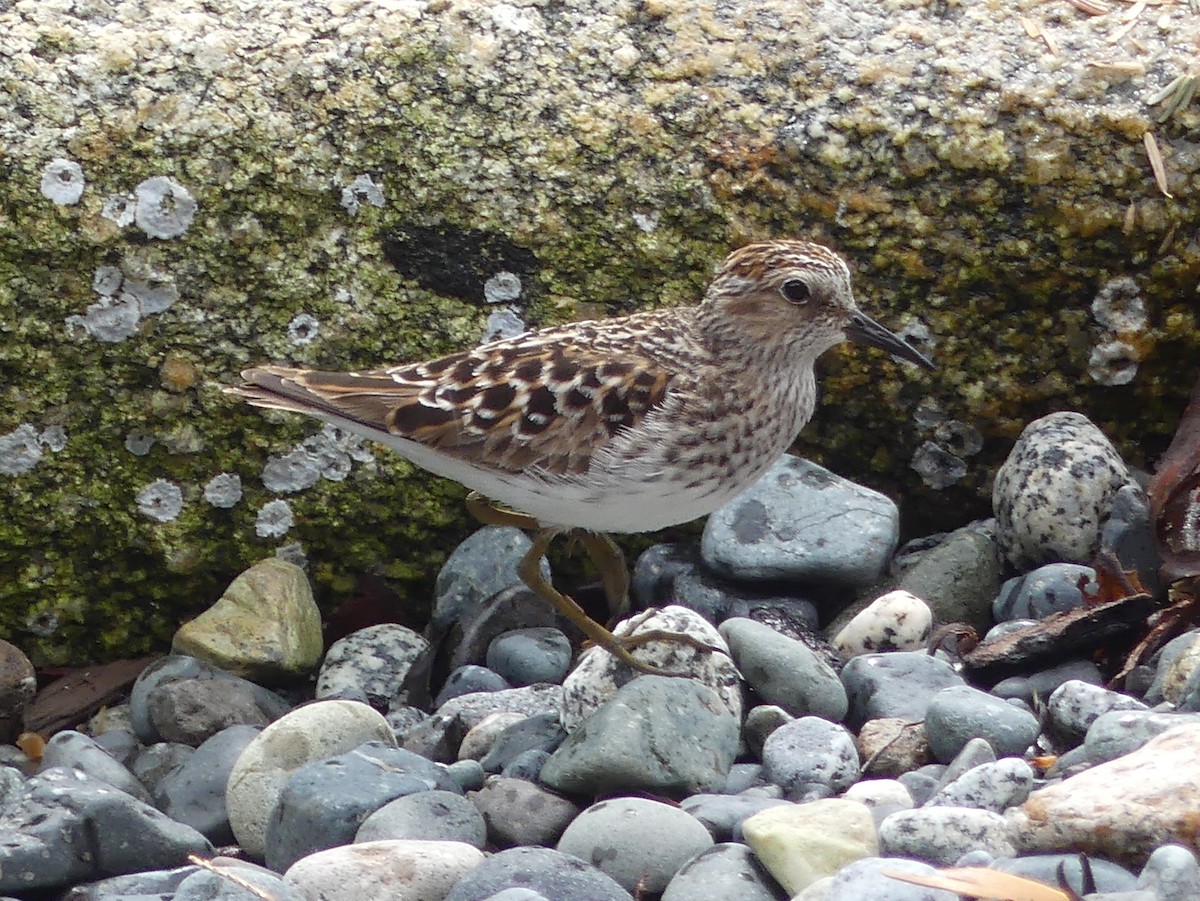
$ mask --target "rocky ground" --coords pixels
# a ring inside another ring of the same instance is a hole
[[[41,728],[0,751],[0,895],[24,899],[505,899],[803,899],[807,901],[954,901],[956,893],[904,883],[956,865],[1022,875],[1099,899],[1187,901],[1200,895],[1195,812],[1200,801],[1200,631],[1184,626],[1130,657],[1156,607],[1195,604],[1194,581],[1162,582],[1151,520],[1161,479],[1147,493],[1102,433],[1082,415],[1059,412],[1029,425],[996,479],[993,519],[898,548],[898,509],[889,499],[798,458],[786,457],[751,491],[711,516],[699,545],[654,545],[633,566],[634,612],[617,631],[664,629],[692,634],[721,653],[652,641],[636,655],[682,677],[636,674],[597,648],[587,648],[518,582],[514,567],[529,540],[515,529],[484,527],[458,548],[441,571],[432,622],[422,633],[389,621],[363,626],[322,649],[321,625],[303,569],[273,557],[244,572],[213,608],[178,631],[173,655],[94,671],[91,689],[111,678],[118,698],[86,722],[62,719],[63,695],[80,697],[88,680],[30,698],[33,674],[17,648],[6,646],[5,725]],[[985,635],[977,648],[961,638],[970,623]],[[1129,660],[1115,688],[1104,685]]]

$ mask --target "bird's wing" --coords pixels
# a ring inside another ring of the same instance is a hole
[[[531,467],[559,475],[585,473],[594,454],[623,430],[635,426],[666,397],[672,378],[650,349],[639,344],[635,336],[601,329],[590,333],[586,324],[529,333],[430,361],[364,372],[329,372],[273,366],[257,367],[243,371],[244,384],[226,390],[254,404],[350,422],[382,439],[400,437],[486,468],[515,472]]]

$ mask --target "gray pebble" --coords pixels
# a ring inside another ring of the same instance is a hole
[[[764,772],[770,780],[783,788],[788,797],[794,799],[828,796],[842,791],[858,779],[860,762],[853,737],[845,728],[816,717],[803,717],[779,727],[765,742],[763,750]]]
[[[1053,691],[1068,680],[1075,680],[1094,685],[1103,685],[1105,680],[1097,665],[1089,660],[1071,660],[1045,669],[1004,679],[991,688],[990,693],[1002,699],[1018,699],[1032,704],[1036,698],[1045,700]]]
[[[1054,885],[1060,885],[1058,873],[1061,868],[1069,887],[1075,892],[1081,893],[1085,890],[1079,854],[1035,854],[1017,858],[999,859],[991,864],[992,868],[1008,873],[1025,876]],[[1127,891],[1137,887],[1137,879],[1134,874],[1116,863],[1088,855],[1088,861],[1096,882],[1097,890],[1104,892]]]
[[[253,726],[232,726],[212,736],[198,747],[178,769],[164,777],[158,785],[155,794],[160,809],[173,819],[196,829],[217,845],[233,844],[234,839],[225,802],[225,790],[229,775],[239,755],[261,730]]]
[[[1141,747],[1158,735],[1175,726],[1200,722],[1200,713],[1174,713],[1151,711],[1114,711],[1100,715],[1092,722],[1084,741],[1084,748],[1088,759],[1095,765],[1124,756]]]
[[[485,772],[496,773],[508,766],[516,756],[530,751],[553,752],[566,739],[566,732],[561,727],[558,713],[546,712],[524,718],[504,728],[480,762]]]
[[[724,843],[714,845],[703,851],[684,864],[670,881],[660,901],[768,901],[776,901],[779,897],[777,885],[749,848],[741,843]]]
[[[532,545],[528,536],[519,529],[509,526],[485,526],[475,532],[456,547],[440,570],[435,583],[432,625],[437,630],[444,630],[491,597],[507,587],[522,583],[516,567]],[[542,571],[546,578],[550,577],[549,565],[543,558]]]
[[[1157,901],[1193,901],[1200,896],[1200,865],[1192,851],[1180,845],[1168,844],[1155,849],[1145,863],[1137,882],[1139,888],[1153,890]]]
[[[946,762],[950,761],[971,738],[984,738],[990,743],[998,756],[1022,756],[1040,732],[1038,721],[1033,715],[989,694],[962,684],[947,688],[935,694],[926,711],[925,726],[930,747],[937,759]]]
[[[43,769],[58,767],[73,768],[110,785],[148,804],[152,803],[151,796],[141,781],[127,768],[121,764],[91,738],[73,730],[65,730],[55,734],[46,744],[41,763]]]
[[[1081,681],[1071,680],[1064,683],[1051,694],[1047,706],[1048,712],[1054,731],[1072,744],[1076,744],[1083,739],[1093,722],[1102,714],[1117,710],[1147,710],[1146,705],[1129,696]]]
[[[967,807],[1001,813],[1010,807],[1016,806],[1024,802],[1033,788],[1035,773],[1025,761],[1018,758],[1006,758],[994,762],[984,764],[969,770],[941,789],[924,806]]]
[[[464,695],[500,691],[512,687],[500,675],[485,667],[473,664],[467,664],[457,668],[449,675],[433,703],[434,708],[440,708],[449,701]]]
[[[946,687],[964,685],[963,678],[945,661],[922,652],[892,652],[894,653],[861,655],[848,662],[840,675],[850,703],[845,723],[852,729],[858,729],[869,720],[894,717],[917,721],[925,718],[926,710],[935,694]]]
[[[783,799],[742,795],[714,794],[697,794],[684,799],[679,808],[701,823],[716,842],[727,842],[733,840],[742,821],[765,809],[791,803]]]
[[[875,857],[857,860],[840,869],[828,882],[824,894],[818,897],[823,901],[961,901],[957,893],[915,885],[892,878],[889,873],[904,873],[928,877],[939,874],[933,867],[915,860],[900,858]]]
[[[572,647],[566,635],[556,628],[541,627],[515,630],[504,633],[492,640],[487,651],[486,661],[488,668],[500,675],[509,685],[520,686],[546,682],[560,683],[568,671],[572,658]]]
[[[521,847],[500,852],[487,859],[456,884],[444,901],[485,901],[504,889],[517,888],[532,889],[550,899],[586,899],[590,901],[630,901],[630,895],[616,882],[596,868],[573,856],[546,848]]]
[[[306,896],[290,885],[286,884],[281,876],[263,872],[257,869],[239,867],[226,869],[226,872],[236,876],[237,880],[245,882],[255,888],[251,889],[223,875],[206,870],[202,870],[189,876],[181,883],[172,901],[260,901],[267,896],[273,901],[305,901]]]
[[[573,802],[539,785],[519,779],[498,776],[489,778],[480,790],[469,795],[469,799],[483,816],[491,841],[502,847],[513,845],[525,846],[554,844],[570,822],[578,815],[579,809]]]
[[[1090,566],[1068,563],[1051,563],[1006,581],[1001,587],[993,605],[993,617],[999,622],[1021,619],[1040,620],[1052,614],[1076,609],[1084,606],[1086,597],[1094,594],[1099,590],[1094,569]]]
[[[883,820],[878,829],[880,852],[891,856],[910,857],[944,866],[952,865],[964,854],[970,851],[982,850],[997,857],[1014,856],[1016,852],[1008,835],[1008,825],[1003,816],[990,811],[957,807],[927,807],[914,810],[896,812]]]
[[[429,790],[400,797],[386,804],[366,817],[353,839],[357,843],[390,839],[407,839],[462,842],[483,849],[487,838],[487,828],[483,817],[472,802],[458,793],[441,790]]]
[[[744,679],[764,702],[779,706],[793,716],[814,715],[837,722],[845,716],[848,704],[845,690],[836,672],[805,644],[783,635],[767,626],[749,619],[730,618],[721,625],[719,631],[729,644],[730,651]]]

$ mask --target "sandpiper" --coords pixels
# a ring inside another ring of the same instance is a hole
[[[422,468],[470,487],[469,507],[484,522],[514,524],[532,531],[533,544],[518,568],[524,581],[598,644],[640,672],[660,672],[632,655],[631,649],[652,640],[696,641],[670,632],[617,638],[541,576],[540,563],[555,535],[575,533],[600,572],[614,618],[628,611],[628,574],[621,552],[606,534],[652,531],[703,517],[753,484],[786,450],[812,415],[816,400],[814,364],[823,352],[848,339],[875,346],[901,359],[932,369],[927,357],[861,311],[854,300],[848,266],[834,251],[808,241],[776,240],[745,246],[726,257],[699,304],[535,330],[429,361],[364,371],[334,372],[269,365],[244,370],[244,383],[226,390],[258,406],[305,413],[384,444]]]

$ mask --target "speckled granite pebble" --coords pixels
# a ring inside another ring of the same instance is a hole
[[[819,718],[808,716],[790,722],[775,730],[765,742],[762,754],[765,774],[773,782],[781,786],[791,799],[822,798],[842,791],[858,779],[860,762],[851,733],[843,727]]]
[[[1091,725],[1099,716],[1112,711],[1131,711],[1148,710],[1147,705],[1127,695],[1081,681],[1069,680],[1057,688],[1050,696],[1047,703],[1047,709],[1052,724],[1057,733],[1072,743],[1076,743],[1084,738]]]
[[[895,503],[883,495],[847,480],[812,462],[785,454],[751,489],[708,516],[700,546],[704,561],[715,573],[738,579],[753,580],[787,579],[799,582],[868,585],[880,579],[899,540],[899,513]]]
[[[964,853],[980,849],[996,857],[1015,856],[1016,852],[1005,817],[990,811],[960,807],[926,807],[892,814],[880,824],[878,836],[881,854],[914,858],[943,866],[953,865]]]
[[[472,870],[454,886],[444,901],[485,901],[503,889],[517,887],[532,888],[553,901],[585,898],[589,901],[630,901],[632,896],[616,882],[595,867],[571,855],[545,848],[514,848],[494,854]]]
[[[970,769],[940,789],[924,806],[929,807],[967,807],[1000,813],[1025,801],[1034,786],[1035,774],[1031,766],[1022,759],[1009,757]]]
[[[1075,412],[1055,412],[1028,424],[995,477],[992,499],[997,522],[997,539],[1003,558],[1018,569],[1053,560],[1081,563],[1089,563],[1099,544],[1101,527],[1107,521],[1115,492],[1132,481],[1127,467],[1105,435],[1085,417]]]
[[[416,659],[428,650],[429,642],[415,631],[394,623],[386,623],[360,629],[334,642],[327,651],[321,665],[316,686],[317,699],[340,698],[363,699],[380,711],[386,710]]]

